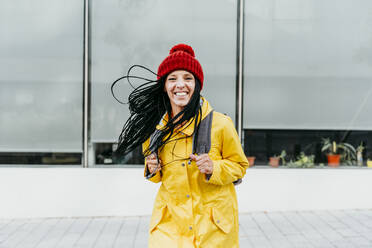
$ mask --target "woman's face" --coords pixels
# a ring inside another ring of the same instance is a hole
[[[173,116],[179,113],[189,102],[194,92],[195,86],[195,78],[192,73],[184,70],[177,70],[172,72],[167,76],[165,84],[165,90],[170,100],[172,111]]]

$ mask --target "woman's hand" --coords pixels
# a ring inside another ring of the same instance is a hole
[[[209,175],[213,173],[213,163],[208,154],[202,154],[198,155],[190,154],[190,159],[194,160],[200,171],[202,173]]]
[[[150,173],[153,174],[161,170],[161,160],[159,160],[160,165],[158,163],[156,155],[153,153],[146,157],[146,165]]]

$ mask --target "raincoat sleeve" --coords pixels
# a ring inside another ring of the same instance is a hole
[[[221,137],[221,150],[222,160],[213,160],[213,171],[211,176],[205,179],[210,183],[218,185],[224,185],[232,183],[237,180],[243,178],[249,165],[249,164],[243,150],[237,133],[234,125],[230,117],[226,117],[226,122],[222,130]]]
[[[161,181],[161,171],[157,171],[159,172],[156,172],[153,176],[148,179],[149,180],[155,183],[157,183]],[[144,177],[147,177],[150,173],[147,166],[146,157],[145,159],[145,164],[144,173]],[[149,145],[150,140],[148,139],[147,141],[143,143],[142,148],[144,152],[145,150]]]

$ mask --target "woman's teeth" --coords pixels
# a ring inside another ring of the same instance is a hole
[[[178,92],[174,94],[178,96],[184,96],[188,94],[185,92]]]

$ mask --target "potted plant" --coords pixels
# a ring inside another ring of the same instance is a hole
[[[356,160],[356,151],[354,147],[350,144],[342,142],[341,143],[337,143],[334,141],[331,142],[329,138],[323,138],[322,141],[322,146],[321,151],[326,153],[328,161],[328,166],[333,167],[337,167],[339,166],[341,162],[348,165],[352,165]]]
[[[365,145],[364,147],[362,141],[361,143],[356,149],[357,165],[359,166],[363,166],[363,158],[362,154],[364,149],[365,149]]]
[[[367,166],[368,168],[372,168],[372,160],[368,159],[367,162]]]
[[[275,156],[270,157],[269,160],[269,165],[272,167],[277,167],[279,166],[279,162],[280,160],[279,156],[273,155]]]
[[[249,163],[249,167],[250,167],[254,166],[255,158],[257,157],[253,156],[247,156],[247,159]]]
[[[314,160],[315,156],[313,155],[307,155],[303,152],[302,151],[298,157],[297,157],[295,161],[291,160],[288,162],[287,166],[290,168],[311,168],[315,166],[314,164]]]
[[[275,155],[269,158],[269,165],[272,167],[278,167],[279,165],[280,159],[282,159],[282,164],[285,165],[286,161],[285,162],[286,152],[285,150],[282,150],[281,154],[279,156]]]

